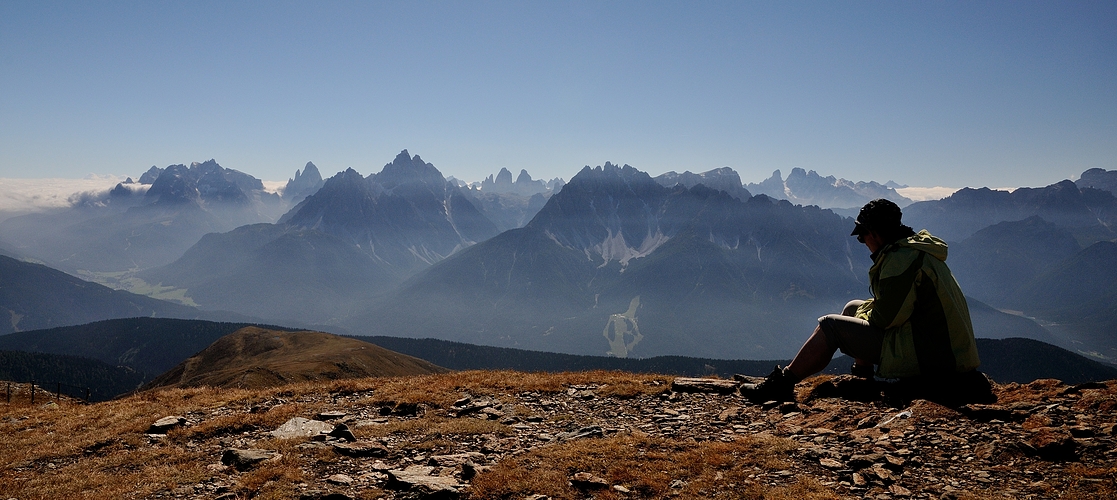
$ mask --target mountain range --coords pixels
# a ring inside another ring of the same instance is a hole
[[[1018,221],[1036,216],[1070,231],[1082,245],[1117,238],[1117,199],[1112,192],[1089,187],[1081,188],[1068,179],[1042,188],[1019,188],[1012,191],[964,188],[941,200],[914,203],[904,209],[904,223],[916,228],[933,228],[935,234],[950,242],[962,241],[984,228],[1006,221]]]
[[[841,217],[815,207],[799,207],[762,196],[743,201],[704,186],[667,188],[633,167],[608,164],[580,171],[524,228],[512,230],[467,249],[415,276],[366,314],[346,323],[352,332],[406,336],[435,336],[450,340],[569,353],[649,356],[679,353],[698,356],[771,358],[788,355],[810,331],[815,317],[864,290],[868,256],[855,254]]]
[[[846,181],[795,168],[785,181],[777,170],[783,200],[766,194],[728,168],[653,177],[628,165],[587,166],[565,185],[532,180],[525,170],[514,183],[506,169],[479,188],[464,186],[405,149],[378,173],[363,176],[351,168],[324,180],[312,162],[296,173],[280,196],[267,194],[258,180],[210,162],[151,169],[140,178],[140,188],[123,184],[106,195],[38,220],[88,218],[41,232],[67,233],[71,247],[92,231],[90,249],[128,229],[139,236],[122,242],[135,255],[152,252],[163,231],[179,231],[190,217],[215,218],[215,207],[239,207],[236,213],[255,221],[271,208],[294,204],[276,219],[194,236],[196,241],[166,265],[128,264],[129,286],[211,311],[220,309],[282,325],[317,324],[344,333],[438,338],[497,346],[637,358],[663,355],[771,359],[789,357],[811,331],[816,317],[837,310],[847,299],[867,296],[868,251],[847,236],[853,221],[824,206],[845,204],[854,196],[893,196],[895,184]],[[906,205],[904,222],[928,230],[951,243],[950,266],[970,296],[977,335],[999,338],[1019,336],[1046,341],[1106,359],[1117,359],[1109,268],[1117,201],[1106,188],[1107,171],[1086,171],[1079,183],[1064,181],[1044,187],[1013,190],[964,189],[945,199]],[[19,235],[31,233],[32,218],[6,220],[0,249],[69,269],[98,253],[83,247],[66,258],[39,251]],[[153,231],[129,222],[133,216],[172,211]],[[176,316],[200,317],[197,309],[182,309]],[[17,322],[33,318],[8,306]],[[109,271],[85,271],[103,278]]]
[[[120,184],[105,193],[82,195],[71,207],[10,218],[0,223],[0,240],[18,256],[33,258],[70,273],[116,273],[159,266],[172,262],[206,233],[227,231],[248,223],[276,220],[286,203],[280,196],[267,192],[259,179],[235,170],[223,168],[213,160],[159,168],[154,166],[141,176],[139,183]]]
[[[459,250],[496,235],[499,229],[476,208],[455,184],[448,182],[434,166],[404,150],[378,173],[364,177],[351,168],[326,180],[318,191],[301,201],[275,223],[243,226],[229,232],[208,234],[173,263],[137,274],[146,282],[179,289],[203,308],[223,308],[268,319],[337,324],[408,277]]]
[[[780,170],[775,170],[771,177],[759,183],[749,183],[744,187],[754,194],[763,194],[776,199],[786,199],[796,204],[820,206],[826,208],[843,209],[858,209],[870,200],[881,198],[888,199],[903,207],[913,201],[901,195],[890,184],[882,185],[874,181],[866,182],[862,181],[854,182],[832,176],[822,177],[815,170],[808,171],[797,167],[793,169],[785,180]]]
[[[195,308],[110,288],[83,280],[43,265],[20,261],[0,254],[0,335],[17,332],[88,323],[104,319],[127,317],[202,318],[213,320],[247,319],[232,313],[217,311],[201,311]],[[81,350],[72,354],[82,355]]]

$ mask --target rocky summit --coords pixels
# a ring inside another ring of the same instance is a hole
[[[91,406],[65,401],[40,408],[18,400],[0,408],[0,430],[8,437],[0,455],[0,489],[13,498],[42,498],[80,495],[102,498],[532,498],[948,498],[1112,498],[1117,492],[1117,381],[1071,385],[1049,379],[994,387],[997,403],[950,408],[925,400],[886,402],[841,390],[858,384],[849,376],[811,378],[797,386],[799,402],[751,404],[738,394],[736,381],[593,372],[552,374],[476,371],[414,377],[297,384],[257,391],[199,388],[155,391]]]

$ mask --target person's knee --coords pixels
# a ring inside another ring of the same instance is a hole
[[[848,302],[844,307],[841,314],[844,316],[848,316],[851,317],[856,315],[857,309],[866,301],[862,300],[855,299]]]
[[[835,323],[840,315],[831,314],[820,317],[818,320],[819,325],[815,333],[823,336],[826,341],[827,346],[830,350],[835,351],[839,349],[840,343],[837,332],[835,328]]]

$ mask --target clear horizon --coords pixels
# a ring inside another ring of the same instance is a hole
[[[543,179],[572,177],[583,165],[629,164],[652,175],[731,166],[747,184],[798,167],[852,180],[894,181],[914,186],[1040,186],[1078,176],[1088,168],[1117,168],[1117,31],[1117,3],[959,2],[929,4],[788,2],[776,4],[728,2],[681,4],[658,2],[449,3],[279,2],[226,2],[80,4],[44,1],[0,3],[0,179],[81,178],[89,174],[137,176],[150,167],[215,159],[222,165],[266,180],[283,181],[312,160],[327,177],[350,166],[368,176],[406,148],[449,176],[473,182],[504,168]]]

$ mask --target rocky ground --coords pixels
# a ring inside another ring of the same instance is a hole
[[[800,403],[751,404],[736,393],[734,381],[706,383],[650,377],[640,379],[641,390],[623,390],[590,380],[552,390],[528,390],[478,394],[463,389],[452,404],[377,400],[364,391],[293,395],[280,392],[245,405],[198,409],[155,422],[134,446],[184,448],[206,462],[204,478],[190,484],[168,484],[141,496],[153,498],[249,498],[267,491],[267,481],[281,482],[283,473],[295,478],[284,495],[307,499],[382,498],[603,498],[780,496],[769,492],[807,490],[806,498],[1113,498],[1117,491],[1117,381],[1069,386],[1054,380],[996,386],[997,403],[952,409],[924,400],[896,404],[831,397],[851,376],[815,378],[799,385]],[[778,461],[730,464],[707,477],[702,471],[673,470],[660,487],[649,480],[627,478],[613,467],[588,460],[560,471],[567,484],[544,492],[512,487],[524,462],[546,467],[548,451],[577,443],[585,449],[631,446],[633,455],[670,442],[698,451],[704,445],[739,443],[744,439],[777,447]],[[207,428],[207,422],[244,419],[295,403],[317,410],[312,414],[293,415],[280,425]],[[3,474],[23,475],[47,472],[41,462],[10,464]],[[270,480],[257,473],[281,462],[295,473],[272,472]]]

